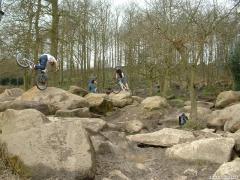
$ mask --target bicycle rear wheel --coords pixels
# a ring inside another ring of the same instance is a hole
[[[120,85],[117,83],[113,86],[112,91],[115,95],[116,94],[120,93],[121,89],[122,90]]]
[[[36,78],[36,85],[39,90],[45,90],[47,88],[48,84],[48,79],[46,73],[42,72],[39,72]]]
[[[29,61],[24,54],[19,53],[18,55],[17,53],[16,60],[16,61],[18,65],[24,68],[28,68],[30,64],[29,65]]]

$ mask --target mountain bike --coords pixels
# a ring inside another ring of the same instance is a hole
[[[117,94],[121,92],[122,91],[123,91],[121,87],[125,87],[126,86],[122,86],[120,83],[122,82],[116,82],[118,81],[111,83],[109,88],[107,88],[106,94],[108,94],[112,93]],[[124,90],[128,91],[128,90],[124,88]]]
[[[36,85],[39,90],[45,90],[47,88],[48,84],[48,79],[46,70],[37,70],[37,75],[35,81],[36,81]],[[32,60],[29,60],[31,59],[27,57],[29,56],[19,53],[18,53],[16,57],[16,61],[19,66],[23,68],[26,68],[33,69],[35,64]]]

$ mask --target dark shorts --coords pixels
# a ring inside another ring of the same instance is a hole
[[[123,83],[124,85],[128,82],[127,81],[126,77],[122,77],[124,78],[119,78],[116,80],[120,83]]]
[[[48,58],[47,55],[44,55],[40,56],[39,61],[39,65],[38,63],[35,67],[35,69],[45,70],[45,69],[47,65]]]

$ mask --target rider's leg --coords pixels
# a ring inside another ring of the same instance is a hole
[[[45,70],[47,63],[48,60],[47,55],[42,55],[39,59],[39,64],[35,65],[35,69]]]
[[[122,90],[124,90],[124,85],[120,79],[118,82]]]
[[[125,83],[126,89],[127,90],[129,90],[129,87],[127,82]]]
[[[126,78],[125,76],[123,79],[123,82],[125,90],[128,90],[129,88]]]

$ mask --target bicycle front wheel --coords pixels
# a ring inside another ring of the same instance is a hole
[[[27,61],[29,61],[23,54],[19,53],[18,55],[17,53],[16,60],[17,63],[20,67],[27,68],[29,67],[29,62]]]
[[[41,72],[39,73],[38,74],[36,80],[36,85],[39,90],[45,90],[47,87],[48,83],[48,79],[46,73],[42,72]]]
[[[115,94],[121,93],[119,92],[122,90],[120,85],[118,83],[114,85],[112,89],[112,92]]]

